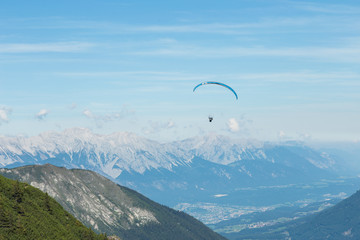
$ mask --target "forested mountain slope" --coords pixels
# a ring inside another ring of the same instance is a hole
[[[105,235],[98,235],[84,225],[63,209],[63,207],[47,194],[25,183],[8,179],[0,175],[0,240],[7,240],[32,239],[47,239],[51,240],[56,239],[86,239],[103,240],[107,239]]]

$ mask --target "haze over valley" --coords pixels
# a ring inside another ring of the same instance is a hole
[[[33,137],[0,137],[0,164],[7,169],[23,166],[50,164],[71,169],[88,169],[99,173],[117,183],[135,190],[153,200],[170,207],[188,213],[222,234],[235,234],[247,229],[256,229],[292,221],[315,213],[334,205],[357,191],[360,181],[358,177],[359,167],[352,159],[356,159],[356,151],[344,150],[332,151],[344,154],[338,155],[310,147],[300,142],[288,142],[276,143],[240,140],[218,135],[209,135],[166,143],[161,143],[126,132],[107,135],[95,134],[89,130],[76,128],[60,132],[49,132]],[[47,189],[46,184],[36,184],[28,179],[29,173],[19,175],[21,181],[26,181],[57,197],[58,191]],[[354,156],[345,161],[343,156]],[[271,217],[260,217],[268,213]],[[352,149],[358,149],[355,143]]]

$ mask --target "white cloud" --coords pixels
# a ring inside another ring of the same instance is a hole
[[[82,51],[94,46],[94,44],[85,42],[59,42],[55,43],[40,43],[32,44],[28,43],[22,44],[15,43],[11,44],[0,44],[0,53],[29,53],[52,52],[77,52]]]
[[[83,28],[102,31],[102,33],[113,34],[128,34],[135,33],[139,34],[158,33],[197,34],[195,33],[208,34],[237,35],[252,35],[257,32],[270,29],[285,28],[287,27],[295,30],[300,27],[327,26],[332,16],[324,16],[320,17],[316,16],[299,17],[293,16],[295,17],[263,17],[261,20],[237,23],[213,22],[205,24],[190,23],[186,24],[141,25],[127,24],[117,24],[108,22],[94,21],[72,21],[62,22],[62,27],[75,28],[81,29]],[[314,12],[332,12],[336,11],[341,14],[358,13],[360,9],[350,6],[332,5],[330,9],[328,4],[324,5],[307,5],[306,4],[293,6],[299,9]],[[345,20],[349,21],[353,18],[346,18]],[[49,26],[53,28],[57,26]]]
[[[148,81],[167,81],[165,82],[174,81],[178,82],[181,81],[195,81],[193,80],[200,81],[206,79],[216,78],[217,77],[210,74],[197,74],[181,72],[171,71],[162,71],[164,72],[158,71],[108,71],[104,72],[94,71],[90,71],[88,72],[58,72],[54,73],[55,75],[69,77],[76,77],[76,78],[80,77],[84,79],[95,78],[100,78],[117,79],[109,81],[109,83],[118,85],[123,83],[118,81],[119,78],[124,78],[130,81],[144,81],[145,78]],[[137,85],[137,88],[141,87]]]
[[[129,109],[125,106],[124,105],[120,112],[116,112],[105,114],[98,114],[94,113],[90,110],[89,109],[85,109],[82,113],[84,116],[95,121],[97,127],[101,128],[105,123],[112,121],[120,120],[131,115],[134,115],[136,111],[132,110]]]
[[[216,197],[214,198],[219,198],[228,196],[228,194],[217,194],[212,196]]]
[[[77,108],[77,104],[75,103],[71,103],[73,104],[69,105],[69,107],[72,111],[73,110]]]
[[[175,123],[174,122],[170,120],[167,125],[168,128],[171,128],[175,126]]]
[[[0,125],[5,122],[5,123],[9,121],[9,117],[8,116],[12,111],[12,109],[7,107],[3,107],[5,106],[1,107],[0,108]]]
[[[145,128],[143,128],[143,132],[146,134],[152,134],[157,133],[161,131],[171,129],[175,127],[176,126],[174,122],[171,120],[163,122],[157,121],[149,121],[149,126]]]
[[[0,110],[0,121],[8,121],[8,119],[7,112],[5,110],[1,109]]]
[[[250,134],[250,130],[252,126],[253,122],[253,121],[249,119],[244,115],[244,114],[236,118],[229,118],[226,123],[226,128],[222,130],[236,134],[241,133],[242,135],[246,135]]]
[[[230,118],[227,123],[228,129],[232,132],[238,132],[240,129],[238,121],[234,118]]]
[[[278,137],[282,139],[282,138],[286,137],[286,135],[284,131],[282,130],[280,130],[278,134]]]
[[[256,47],[250,47],[246,48],[242,47],[230,47],[208,48],[200,46],[177,46],[171,47],[139,51],[129,52],[128,54],[136,55],[155,56],[172,56],[185,57],[214,58],[244,57],[257,57],[261,56],[266,57],[287,57],[308,58],[339,62],[360,62],[358,56],[360,53],[360,46],[325,47],[300,47],[286,48],[280,47],[276,48]]]
[[[321,13],[340,14],[357,14],[360,12],[360,8],[353,6],[342,4],[331,4],[327,3],[325,4],[313,2],[292,2],[293,5],[298,8],[304,10],[311,12]]]
[[[44,109],[40,110],[35,116],[38,120],[44,120],[47,115],[48,115],[49,111],[50,110]]]
[[[313,139],[312,138],[311,134],[307,133],[300,133],[299,135],[299,139],[303,141],[309,140]]]
[[[92,112],[89,110],[87,109],[83,111],[83,115],[84,115],[89,118],[94,118],[94,116]]]

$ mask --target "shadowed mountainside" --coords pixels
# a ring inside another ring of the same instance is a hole
[[[136,192],[125,187],[120,186],[100,175],[94,172],[86,170],[70,170],[47,164],[45,165],[38,165],[21,167],[13,169],[0,169],[0,174],[13,179],[19,179],[39,188],[53,197],[67,210],[86,225],[93,228],[95,231],[104,232],[108,235],[115,235],[125,239],[218,239],[225,239],[211,230],[203,224],[194,218],[182,212],[174,210],[156,203]]]

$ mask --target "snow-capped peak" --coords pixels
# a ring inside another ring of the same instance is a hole
[[[232,139],[229,137],[220,135],[212,134],[208,134],[210,135],[201,136],[188,139],[178,142],[178,144],[181,148],[186,149],[194,155],[198,156],[206,160],[226,165],[231,163],[242,159],[244,154],[250,152],[257,151],[263,146],[262,143],[253,141],[238,139]]]
[[[116,178],[125,171],[141,173],[153,169],[164,169],[171,170],[175,167],[189,164],[195,156],[211,162],[226,165],[242,160],[266,160],[270,162],[279,162],[279,154],[276,146],[268,146],[258,142],[232,139],[228,137],[212,134],[164,144],[144,138],[133,133],[125,132],[118,132],[106,135],[97,134],[85,128],[73,128],[60,132],[47,132],[31,137],[0,137],[0,166],[17,166],[29,164],[38,164],[51,163],[74,168],[94,169],[110,176]],[[315,166],[330,167],[334,164],[328,159],[310,151],[299,147],[284,146],[291,155],[291,151],[298,155],[304,153],[303,159]],[[292,162],[284,158],[284,162],[288,165]]]
[[[69,161],[73,166],[83,168],[88,165],[91,168],[97,168],[109,175],[115,178],[124,170],[130,171],[143,172],[147,169],[163,167],[169,169],[175,164],[182,164],[190,159],[187,155],[171,146],[162,144],[157,142],[140,137],[135,134],[126,132],[120,132],[107,135],[98,135],[85,128],[74,128],[59,132],[46,132],[36,136],[30,137],[0,138],[0,162],[4,166],[9,165],[15,161],[9,155],[27,155],[39,162],[49,159],[61,158]],[[172,153],[178,152],[176,156]]]

